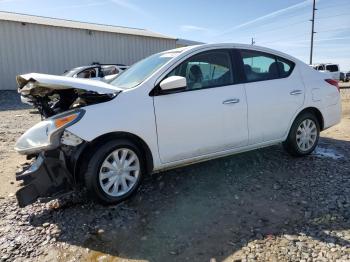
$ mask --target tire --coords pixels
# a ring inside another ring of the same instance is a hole
[[[86,173],[84,175],[85,184],[90,196],[91,196],[102,204],[109,205],[118,203],[132,196],[137,190],[141,182],[143,174],[145,174],[145,163],[143,155],[140,149],[131,141],[124,139],[116,139],[103,144],[98,147],[95,153],[91,156]],[[127,163],[131,162],[135,157],[135,160],[127,167]],[[127,190],[124,190],[125,186],[131,188]],[[131,180],[131,176],[135,178],[135,181]],[[123,163],[123,155],[126,154]],[[125,176],[129,173],[129,177]],[[116,181],[113,183],[113,178]]]
[[[294,121],[291,128],[287,138],[283,143],[284,148],[287,152],[293,156],[298,157],[305,156],[313,152],[316,147],[317,146],[320,134],[320,125],[317,119],[313,113],[305,112],[298,116]],[[306,128],[303,129],[302,127],[307,125],[305,124],[309,123],[308,125],[313,127],[306,130]],[[308,142],[303,143],[307,140]],[[313,131],[308,131],[311,129]]]

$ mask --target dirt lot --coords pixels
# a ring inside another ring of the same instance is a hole
[[[87,200],[84,193],[69,195],[62,199],[45,204],[38,203],[23,209],[17,208],[13,195],[17,186],[14,180],[14,171],[25,160],[12,150],[16,138],[25,130],[40,119],[27,108],[23,108],[14,92],[0,92],[0,261],[24,261],[28,260],[53,261],[241,261],[350,261],[350,89],[342,90],[343,116],[341,124],[323,132],[319,146],[315,153],[305,158],[295,159],[286,154],[280,145],[220,159],[150,176],[133,199],[119,205],[106,208]]]

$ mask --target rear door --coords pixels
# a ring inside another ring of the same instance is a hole
[[[162,163],[167,163],[201,156],[247,145],[248,141],[247,118],[247,107],[245,95],[244,84],[236,84],[236,69],[231,60],[231,52],[227,50],[213,50],[194,55],[182,63],[169,73],[165,78],[173,75],[187,77],[187,90],[180,92],[175,92],[154,96],[154,102],[160,158]]]
[[[276,56],[271,54],[250,50],[240,50],[241,62],[244,69],[245,83],[245,88],[247,96],[248,110],[249,144],[256,144],[269,141],[278,140],[284,137],[288,131],[290,122],[299,108],[303,105],[304,99],[304,86],[299,73],[295,68],[294,63],[285,59]]]

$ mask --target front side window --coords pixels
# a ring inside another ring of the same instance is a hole
[[[294,65],[292,62],[285,59],[268,54],[256,51],[248,50],[241,50],[241,56],[243,61],[244,71],[246,78],[247,82],[261,81],[282,78],[289,76],[292,70]]]
[[[181,76],[186,78],[187,82],[187,90],[201,89],[219,86],[229,85],[233,83],[233,77],[230,53],[224,50],[216,50],[214,51],[210,51],[198,54],[193,56],[182,63],[169,73],[166,77],[173,76]]]

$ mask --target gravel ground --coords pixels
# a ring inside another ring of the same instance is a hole
[[[0,261],[189,261],[350,261],[350,90],[343,90],[343,123],[323,132],[319,146],[314,154],[304,158],[294,159],[284,152],[280,145],[207,162],[147,177],[139,191],[134,198],[116,206],[104,207],[89,201],[84,192],[70,194],[49,203],[37,203],[22,209],[17,207],[13,194],[17,187],[13,174],[17,167],[26,161],[12,150],[16,138],[26,129],[39,120],[39,116],[22,106],[14,92],[0,92]]]

